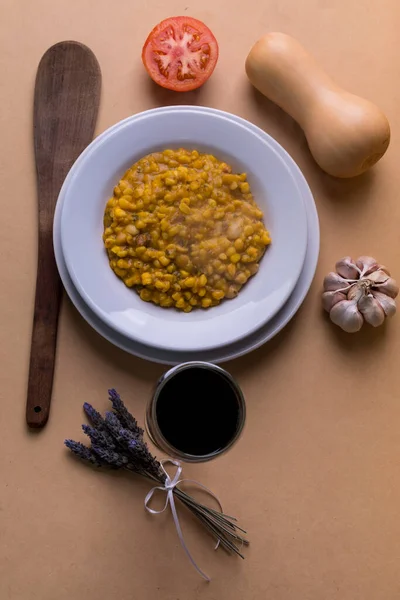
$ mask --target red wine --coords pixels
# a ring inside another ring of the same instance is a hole
[[[158,427],[162,435],[169,444],[182,453],[198,456],[202,456],[218,452],[226,448],[235,437],[240,429],[243,422],[243,401],[234,384],[223,372],[215,371],[208,368],[193,366],[178,371],[165,382],[158,395],[156,405],[156,418]]]

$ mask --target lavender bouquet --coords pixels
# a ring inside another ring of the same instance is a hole
[[[246,532],[237,525],[236,519],[223,513],[218,499],[208,488],[191,480],[178,479],[183,469],[178,461],[168,460],[159,462],[150,452],[144,440],[144,432],[135,419],[129,412],[117,392],[113,389],[108,391],[113,411],[107,411],[104,418],[88,403],[84,403],[83,408],[91,423],[82,425],[83,432],[90,438],[90,447],[70,439],[65,440],[65,445],[79,458],[96,467],[106,467],[114,469],[125,469],[147,478],[156,484],[146,497],[145,502],[146,509],[153,514],[163,512],[170,505],[180,541],[188,557],[196,569],[205,579],[209,580],[208,576],[198,567],[185,544],[175,505],[176,498],[193,513],[211,534],[219,545],[229,552],[244,558],[240,548],[250,542],[243,536]],[[215,510],[199,502],[177,486],[185,481],[190,481],[205,490],[217,500],[221,510]],[[166,491],[167,495],[165,506],[162,510],[154,510],[149,507],[150,500],[156,490]],[[168,462],[176,466],[177,470],[173,479],[163,467]]]

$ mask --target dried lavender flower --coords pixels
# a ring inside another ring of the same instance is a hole
[[[93,406],[86,402],[85,402],[83,406],[84,411],[89,419],[92,423],[98,430],[102,430],[105,429],[105,422],[103,418],[99,412],[95,410]]]
[[[104,420],[107,430],[111,435],[115,441],[119,441],[120,436],[119,431],[124,428],[118,417],[115,413],[111,411],[107,411],[105,415],[105,419]]]
[[[127,409],[124,404],[121,398],[115,389],[111,389],[107,392],[109,393],[109,398],[112,403],[113,409],[117,414],[120,421],[124,428],[128,429],[135,435],[142,438],[144,433],[144,429],[140,428],[136,420]]]
[[[97,445],[102,446],[111,450],[115,450],[116,446],[111,435],[109,435],[107,431],[99,430],[83,423],[82,428],[84,432],[90,439],[92,443]]]
[[[165,475],[161,469],[159,461],[150,453],[146,443],[142,440],[129,440],[127,445],[130,455],[137,465],[143,470],[156,479],[162,482],[165,480]]]
[[[125,467],[128,465],[129,461],[127,457],[120,453],[107,448],[106,448],[93,444],[92,447],[93,452],[104,462],[116,469]]]
[[[101,463],[95,454],[92,449],[89,448],[83,444],[67,438],[64,442],[67,447],[77,456],[82,459],[92,464],[97,466],[101,466]]]

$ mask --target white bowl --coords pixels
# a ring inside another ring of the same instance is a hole
[[[229,361],[240,357],[258,348],[273,338],[293,317],[301,305],[308,291],[314,276],[319,254],[319,230],[318,215],[312,194],[300,169],[296,166],[293,172],[303,197],[307,215],[308,233],[307,250],[302,271],[294,290],[285,304],[273,319],[252,334],[233,344],[209,351],[189,353],[182,353],[158,349],[127,338],[109,327],[88,307],[73,284],[66,267],[61,245],[61,215],[65,196],[69,186],[70,174],[68,174],[62,187],[56,207],[54,221],[54,248],[56,261],[62,282],[70,299],[83,318],[92,326],[97,333],[119,348],[131,354],[143,359],[164,364],[177,364],[189,360],[200,360],[217,363]],[[260,135],[268,137],[267,134],[251,123],[249,126]],[[284,155],[286,151],[275,142],[276,151]],[[240,117],[234,116],[238,122],[243,122]],[[179,111],[179,106],[174,108]],[[203,110],[200,106],[197,110]]]
[[[66,265],[73,282],[83,299],[99,318],[122,335],[146,345],[173,351],[203,351],[230,344],[253,332],[271,319],[284,304],[293,290],[302,270],[307,244],[307,222],[303,199],[294,174],[297,168],[288,154],[277,151],[277,143],[268,136],[258,134],[246,121],[237,121],[234,116],[211,109],[186,107],[148,111],[136,115],[111,128],[94,141],[73,166],[65,194],[61,219],[61,242]],[[145,303],[112,272],[102,243],[103,217],[105,204],[114,186],[127,168],[141,157],[153,151],[180,146],[211,152],[240,172],[246,171],[255,198],[265,215],[265,222],[272,235],[272,244],[261,261],[259,273],[246,284],[237,297],[209,310],[195,310],[189,314]]]

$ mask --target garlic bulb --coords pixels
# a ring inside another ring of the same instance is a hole
[[[395,299],[399,292],[399,288],[396,282],[391,276],[387,268],[378,264],[374,257],[362,256],[355,261],[350,257],[345,257],[336,263],[336,271],[328,274],[324,280],[324,291],[322,295],[323,306],[326,311],[330,313],[330,317],[333,322],[347,332],[352,333],[360,330],[364,322],[376,327],[382,324],[386,318],[394,315],[396,311]]]

